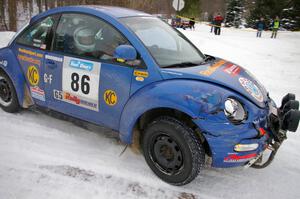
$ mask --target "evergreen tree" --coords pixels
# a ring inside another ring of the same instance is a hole
[[[284,7],[285,9],[287,5],[290,0],[256,0],[254,8],[250,11],[250,15],[248,19],[247,18],[247,22],[250,27],[254,27],[257,21],[258,20],[262,17],[264,18],[267,25],[270,25],[273,19],[277,16],[278,16],[281,18],[283,11]]]
[[[287,7],[284,9],[283,9],[281,22],[283,27],[289,30],[300,30],[300,0],[290,0],[292,1],[288,2]]]
[[[228,2],[225,21],[225,26],[230,27],[234,26],[234,27],[238,28],[241,24],[242,23],[242,19],[244,11],[244,1],[242,0],[229,0]]]
[[[200,0],[185,0],[185,6],[179,13],[179,15],[182,15],[188,17],[194,17],[196,18],[200,16]]]

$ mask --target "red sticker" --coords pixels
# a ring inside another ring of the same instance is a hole
[[[236,154],[231,154],[224,158],[224,162],[243,162],[248,161],[252,159],[258,155],[256,153],[252,153],[254,154],[251,154],[240,156]]]
[[[241,69],[240,67],[230,63],[231,64],[227,64],[223,70],[225,72],[232,76],[235,76],[240,73]]]

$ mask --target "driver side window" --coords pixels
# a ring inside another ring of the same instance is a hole
[[[63,52],[69,54],[105,60],[113,60],[113,53],[116,47],[123,44],[128,44],[128,41],[114,28],[109,24],[95,17],[90,16],[82,14],[62,14],[59,24],[56,31],[56,36],[54,42],[54,50]]]

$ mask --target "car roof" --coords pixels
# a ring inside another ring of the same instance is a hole
[[[69,12],[80,12],[94,14],[94,15],[101,14],[107,15],[114,18],[132,17],[137,16],[150,16],[152,15],[143,12],[131,9],[120,7],[109,6],[91,5],[82,5],[78,6],[67,6],[54,8],[42,13],[35,16],[31,19],[31,23],[36,21],[48,15],[60,13]]]

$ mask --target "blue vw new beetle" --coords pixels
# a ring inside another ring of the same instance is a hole
[[[215,167],[251,166],[255,168],[263,168],[271,163],[279,147],[286,138],[287,131],[296,131],[300,119],[299,103],[293,94],[287,94],[282,100],[281,106],[277,107],[265,89],[249,72],[238,65],[219,58],[203,54],[182,34],[161,20],[148,14],[123,8],[95,6],[59,7],[33,17],[28,25],[18,32],[6,48],[0,49],[0,106],[5,111],[13,113],[33,105],[65,114],[73,118],[104,126],[119,132],[120,138],[125,144],[137,144],[141,149],[148,164],[155,174],[163,180],[174,185],[182,185],[191,182],[198,174],[207,160]],[[262,159],[265,150],[272,150],[266,158]]]

